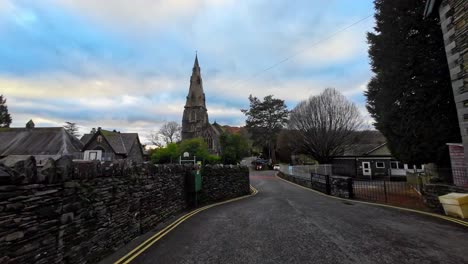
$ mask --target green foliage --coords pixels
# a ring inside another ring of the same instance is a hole
[[[240,110],[247,116],[246,127],[251,135],[255,145],[260,146],[267,147],[269,151],[268,155],[274,154],[274,150],[272,153],[272,148],[274,148],[275,139],[277,135],[285,125],[288,119],[289,112],[285,104],[284,100],[276,99],[271,95],[264,97],[263,101],[251,95],[249,97],[250,105],[249,109]]]
[[[151,160],[155,163],[178,163],[180,156],[185,152],[189,152],[191,159],[195,155],[197,161],[201,161],[205,164],[215,164],[220,162],[221,158],[217,156],[209,154],[208,148],[206,142],[201,138],[195,138],[182,141],[179,143],[169,143],[164,147],[159,148],[155,149],[151,155]]]
[[[166,145],[166,147],[155,149],[151,155],[151,160],[155,163],[176,163],[178,160],[181,152],[179,146],[175,143],[170,143]]]
[[[376,13],[375,17],[376,21],[375,33],[368,33],[369,55],[371,60],[372,70],[375,74],[368,85],[368,89],[366,93],[368,110],[375,121],[375,126],[387,139],[389,148],[394,156],[403,162],[411,164],[436,163],[441,164],[446,156],[446,142],[461,142],[460,134],[442,35],[440,25],[437,16],[423,19],[424,1],[408,0],[375,0]]]
[[[180,153],[188,152],[191,156],[195,155],[198,161],[202,161],[206,159],[209,155],[208,147],[205,141],[201,138],[191,138],[193,139],[189,139],[183,140],[180,144]]]
[[[249,145],[247,139],[238,134],[223,133],[220,137],[220,144],[222,149],[221,160],[223,164],[236,164],[241,161],[241,159],[249,154]]]
[[[205,164],[217,164],[221,163],[221,157],[214,155],[208,155],[205,159]]]
[[[8,112],[8,108],[6,104],[6,98],[3,97],[3,95],[0,95],[0,128],[8,128],[10,125],[12,121],[10,114]]]

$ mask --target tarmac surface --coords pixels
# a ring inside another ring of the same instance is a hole
[[[214,207],[196,214],[181,224],[134,259],[131,263],[325,263],[468,263],[468,228],[441,219],[395,209],[357,203],[353,201],[343,201],[323,196],[288,183],[274,176],[275,171],[251,171],[251,185],[260,191],[257,195],[238,201]],[[127,252],[118,252],[122,257]]]

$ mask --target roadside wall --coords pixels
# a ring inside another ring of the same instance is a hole
[[[49,160],[42,169],[37,169],[33,158],[17,163],[11,168],[0,166],[0,263],[95,263],[139,235],[151,229],[176,214],[188,209],[186,186],[186,176],[193,168],[189,166],[170,165],[128,164],[123,160],[101,164],[95,161],[81,162],[72,162],[68,157],[63,157],[57,161]],[[240,177],[244,169],[237,167],[218,167],[208,169],[207,177],[203,177],[203,188],[207,203],[246,194],[249,187],[248,172],[246,177]]]
[[[438,197],[452,192],[461,193],[468,193],[468,188],[460,187],[451,185],[437,184],[424,184],[423,188],[423,192],[424,201],[427,205],[427,206],[436,211],[440,213],[444,213],[443,207],[442,206],[439,201]]]
[[[225,165],[212,165],[214,166],[206,165],[202,171],[202,185],[203,187],[200,196],[200,203],[208,203],[220,201],[246,195],[250,193],[249,171],[248,167],[243,166]]]

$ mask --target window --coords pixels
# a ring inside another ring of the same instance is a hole
[[[419,170],[423,169],[422,165],[415,165],[415,167],[418,171]]]
[[[385,168],[385,163],[383,162],[376,162],[376,168]]]
[[[99,135],[96,140],[98,143],[101,143],[103,139],[102,135]]]
[[[391,169],[404,169],[404,164],[401,163],[397,161],[391,161],[390,166],[391,164]]]
[[[463,102],[463,106],[466,107],[468,107],[468,100],[464,100]]]
[[[89,152],[89,160],[97,160],[97,152]]]

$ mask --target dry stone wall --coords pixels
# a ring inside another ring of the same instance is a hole
[[[139,235],[149,230],[174,215],[188,209],[186,186],[186,177],[193,168],[189,166],[170,165],[128,164],[122,160],[111,163],[102,163],[94,161],[74,162],[69,157],[63,157],[57,161],[49,160],[43,168],[36,167],[32,157],[17,163],[11,168],[0,165],[0,263],[95,263]],[[244,194],[249,185],[248,179],[243,168],[218,167],[208,169],[210,174],[204,179],[205,202],[218,201]],[[238,177],[243,170],[243,177]]]

